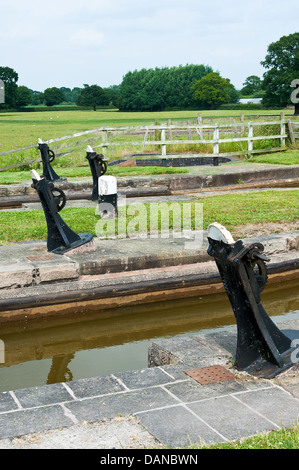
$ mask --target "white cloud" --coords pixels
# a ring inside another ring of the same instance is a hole
[[[83,47],[95,47],[102,46],[104,42],[104,34],[100,31],[99,31],[92,29],[85,28],[80,28],[71,36],[71,40],[75,45],[79,45]]]
[[[9,25],[8,28],[5,24],[1,26],[0,33],[0,38],[1,42],[4,41],[15,41],[24,40],[28,39],[35,38],[40,34],[40,30],[38,26],[31,24],[25,29],[21,23],[17,24],[12,25],[14,26]]]
[[[210,2],[203,0],[152,0],[148,2],[137,0],[52,0],[41,5],[40,0],[1,0],[1,21],[0,38],[2,49],[1,65],[7,65],[18,71],[20,83],[35,89],[44,89],[49,86],[80,86],[84,83],[97,83],[100,75],[101,87],[120,83],[122,76],[131,70],[193,63],[210,65],[232,81],[239,88],[247,76],[254,74],[262,76],[263,70],[259,62],[265,58],[268,45],[281,37],[298,31],[299,0],[285,0],[282,8],[281,0],[252,0],[248,3],[237,0],[214,0]],[[36,71],[37,57],[44,57],[43,68]],[[86,79],[86,69],[90,73]],[[104,59],[105,67],[101,66]]]

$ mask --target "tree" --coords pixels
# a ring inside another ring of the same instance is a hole
[[[78,97],[82,90],[82,89],[78,87],[74,87],[72,90],[72,95],[71,93],[72,98],[71,101],[75,103]]]
[[[44,91],[43,96],[46,106],[51,106],[59,104],[64,101],[64,95],[63,93],[60,89],[56,87],[51,87],[53,88],[48,88],[45,90]]]
[[[235,88],[233,84],[230,84],[229,93],[230,98],[229,103],[238,103],[241,97],[241,92]]]
[[[264,73],[263,87],[265,94],[263,100],[263,104],[270,107],[284,107],[291,104],[291,97],[292,91],[291,84],[294,80],[299,78],[299,33],[295,33],[287,36],[283,36],[276,42],[271,43],[268,47],[268,52],[265,58],[266,59],[260,63],[268,70]]]
[[[61,90],[64,96],[64,101],[68,102],[72,102],[72,92],[70,88],[64,87],[60,87],[59,89]]]
[[[95,112],[97,106],[104,106],[109,104],[107,95],[101,87],[97,85],[90,85],[84,84],[84,87],[81,91],[75,103],[79,106],[92,106]]]
[[[252,76],[247,77],[244,83],[243,82],[243,87],[241,90],[242,95],[251,95],[256,93],[262,89],[262,81],[259,77],[255,75],[250,75]]]
[[[38,105],[42,104],[44,100],[43,93],[40,92],[35,90],[30,89],[31,97],[31,102],[30,100],[31,105],[35,106]]]
[[[119,85],[113,85],[111,86],[103,89],[106,95],[106,98],[110,106],[111,105],[112,105],[116,107],[118,106],[119,90]]]
[[[175,107],[183,109],[194,107],[195,108],[197,104],[191,91],[191,85],[212,71],[212,67],[201,65],[192,65],[188,65],[168,68],[168,67],[149,69],[144,68],[138,71],[129,72],[125,75],[119,88],[118,104],[122,110],[135,111],[149,111],[162,110],[166,108]]]
[[[0,79],[2,79],[4,83],[5,87],[5,105],[1,105],[3,106],[8,107],[15,107],[16,105],[16,99],[18,75],[16,71],[9,67],[0,67]]]
[[[201,105],[214,109],[221,104],[228,103],[231,101],[231,94],[234,88],[229,79],[222,78],[219,73],[213,72],[207,75],[199,80],[191,87],[193,92],[194,98],[198,100]]]
[[[25,86],[18,86],[16,96],[16,104],[18,107],[22,107],[26,106],[31,103],[31,97],[32,95],[30,89]]]

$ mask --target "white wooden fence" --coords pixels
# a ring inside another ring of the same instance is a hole
[[[249,122],[247,126],[247,135],[238,137],[238,127],[241,127],[240,135],[244,129],[244,123],[238,124],[235,122],[231,124],[219,124],[195,126],[177,126],[173,125],[169,126],[153,126],[147,127],[147,130],[161,130],[161,140],[145,141],[143,145],[144,146],[148,144],[153,145],[161,145],[161,153],[164,157],[167,153],[167,145],[178,145],[182,144],[186,145],[203,144],[213,144],[213,151],[210,156],[220,156],[220,144],[239,142],[247,142],[247,149],[239,152],[249,154],[256,152],[264,151],[264,149],[260,149],[254,150],[254,141],[280,139],[280,149],[283,150],[285,149],[287,135],[285,127],[286,123],[284,119],[279,120],[281,121],[257,122]],[[166,132],[172,132],[178,130],[196,131],[199,136],[198,139],[175,140],[166,138]],[[280,134],[270,135],[254,136],[254,127],[261,126],[268,126],[271,125],[280,125]],[[236,137],[230,138],[220,137],[221,130],[227,131],[230,129],[235,133]],[[213,131],[213,139],[204,139],[204,131]],[[234,152],[228,152],[224,154],[227,155]],[[102,144],[104,148],[106,145]]]
[[[119,146],[125,146],[130,149],[138,148],[137,158],[150,158],[147,154],[142,154],[148,146],[154,146],[156,154],[158,148],[162,156],[167,158],[169,146],[192,145],[198,146],[194,152],[201,156],[215,156],[248,155],[268,151],[284,150],[286,146],[286,139],[290,133],[290,128],[283,113],[277,120],[269,121],[252,121],[245,123],[243,114],[239,123],[234,119],[230,122],[202,124],[200,114],[195,124],[171,124],[170,119],[166,124],[134,127],[120,127],[114,128],[102,127],[48,140],[49,147],[54,150],[50,144],[54,144],[56,156],[70,155],[74,152],[84,152],[87,144],[92,146],[95,150],[105,154]],[[254,148],[254,142],[263,141],[279,140],[279,147],[261,148]],[[25,165],[40,161],[40,157],[1,167],[0,171]],[[1,152],[0,157],[26,150],[36,149],[37,143],[26,147]],[[241,145],[237,151],[221,152],[221,144],[236,143]],[[269,135],[255,135],[267,126],[275,126],[279,129],[278,133]],[[116,141],[120,134],[128,136],[139,136],[139,141]],[[203,153],[200,148],[201,144],[210,145],[208,153]],[[187,138],[178,138],[178,134],[187,135]],[[124,159],[133,158],[129,155],[120,157]],[[83,136],[88,136],[88,140],[79,140]],[[286,128],[288,124],[288,135]],[[154,140],[149,139],[154,136]],[[154,135],[158,134],[158,138]]]

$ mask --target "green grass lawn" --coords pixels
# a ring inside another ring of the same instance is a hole
[[[210,223],[217,221],[231,231],[247,223],[255,224],[264,222],[281,223],[294,222],[299,220],[299,205],[298,190],[288,191],[268,191],[207,197],[198,201],[203,204],[203,228],[206,229]],[[47,239],[47,230],[43,210],[25,211],[0,212],[0,245],[15,243],[26,240]],[[95,208],[65,208],[59,213],[64,220],[76,233],[88,232],[94,235],[114,234],[114,221],[113,219],[111,232],[101,223],[100,227],[104,227],[102,233],[97,224],[101,218],[95,212]],[[119,207],[119,215],[115,222],[118,227],[126,216],[126,222],[131,228],[136,224],[150,231],[149,204],[144,204],[141,213],[139,205],[127,206],[127,214],[124,207]],[[169,230],[173,227],[173,222],[170,216]],[[191,221],[191,227],[194,228],[194,215]],[[131,234],[133,230],[127,232]]]
[[[177,174],[188,173],[191,167],[187,168],[177,167],[171,168],[151,166],[153,167],[125,167],[110,165],[112,166],[108,166],[107,174],[117,177],[126,177],[171,174]],[[253,163],[285,165],[299,165],[299,150],[289,150],[287,151],[254,156],[247,160],[243,159],[237,162],[229,163],[225,165],[232,165],[244,163],[249,164]],[[53,167],[60,177],[72,178],[91,177],[91,171],[89,165],[81,166],[62,166],[58,165],[53,165]],[[17,184],[26,181],[31,181],[30,169],[17,171],[8,170],[0,172],[0,184]],[[42,174],[42,163],[38,164],[34,164],[33,167],[37,170],[39,174]],[[213,170],[208,170],[215,173],[215,167]]]
[[[288,150],[284,152],[266,154],[264,155],[256,155],[251,157],[248,161],[250,164],[250,162],[255,163],[262,163],[284,165],[299,165],[299,150]]]
[[[198,446],[191,447],[198,449],[299,449],[299,425],[295,425],[290,428],[283,428],[280,430],[267,433],[260,433],[255,435],[238,441],[207,446],[204,445],[196,447]]]
[[[135,176],[161,175],[166,174],[177,174],[188,173],[187,169],[182,168],[150,167],[127,167],[109,166],[106,174],[112,175],[116,177]],[[75,167],[60,167],[56,166],[55,170],[60,177],[65,177],[75,179],[83,177],[87,177],[92,181],[92,174],[89,166]],[[6,171],[0,172],[0,184],[17,184],[26,181],[31,181],[30,169],[25,171]],[[37,167],[36,171],[41,175],[43,170]]]
[[[173,121],[183,121],[196,119],[199,111],[175,111],[151,112],[122,112],[110,110],[100,111],[53,111],[49,110],[48,112],[39,112],[23,113],[19,112],[5,113],[0,113],[0,152],[37,143],[38,138],[44,140],[48,140],[79,132],[102,127],[139,126],[152,124],[156,121],[165,122],[169,119]],[[219,110],[213,111],[200,111],[200,114],[204,117],[240,116],[243,111],[237,110],[231,110],[229,111]],[[243,114],[257,116],[261,114],[266,115],[280,115],[280,110],[254,111],[246,110]]]

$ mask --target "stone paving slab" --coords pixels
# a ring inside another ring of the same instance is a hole
[[[184,447],[189,445],[202,443],[209,444],[214,444],[226,441],[225,437],[202,419],[200,418],[189,409],[183,405],[178,405],[174,407],[161,409],[143,413],[137,413],[137,416],[148,431],[167,447],[173,448],[178,447]]]
[[[66,389],[63,385],[58,383],[59,384],[53,384],[36,387],[33,388],[21,389],[14,391],[14,398],[21,408],[30,408],[46,406],[61,402],[68,401],[70,400],[70,395]]]
[[[163,446],[153,437],[149,434],[134,416],[128,417],[119,417],[109,420],[103,420],[99,422],[78,424],[67,427],[24,435],[19,437],[0,439],[0,449],[75,449],[121,449],[122,455],[125,449],[152,449],[157,450]],[[67,463],[70,464],[69,455],[67,455]],[[115,452],[109,450],[109,454]]]
[[[226,438],[224,440],[234,440],[242,438],[245,435],[249,436],[258,433],[256,432],[268,431],[279,428],[274,423],[270,423],[267,419],[256,412],[255,408],[250,408],[245,406],[236,399],[234,395],[233,395],[210,399],[206,401],[194,403],[187,406],[193,411],[193,412]],[[233,413],[233,427],[232,424],[232,411]]]
[[[23,435],[30,434],[34,432],[40,432],[52,429],[56,429],[65,426],[69,426],[73,424],[72,420],[66,416],[64,409],[59,405],[52,405],[54,406],[49,406],[32,409],[27,409],[5,414],[0,414],[0,438],[10,438]]]
[[[137,411],[151,410],[177,404],[177,400],[169,395],[162,387],[155,387],[153,388],[148,388],[112,395],[107,395],[103,397],[97,397],[90,399],[86,399],[79,401],[68,402],[65,406],[76,417],[78,421],[86,421],[91,422],[114,417],[134,414]]]
[[[72,396],[76,397],[77,399],[91,397],[125,391],[125,388],[115,377],[109,376],[107,377],[97,377],[85,379],[81,379],[73,381],[67,384],[68,391],[71,391]]]
[[[0,393],[0,448],[9,448],[11,440],[18,436],[27,436],[36,433],[42,433],[44,444],[47,439],[45,432],[65,429],[80,436],[84,431],[84,426],[110,422],[112,427],[115,419],[130,420],[133,415],[139,421],[134,424],[139,433],[141,425],[157,443],[171,448],[201,443],[210,444],[238,439],[260,432],[280,429],[283,426],[291,426],[299,420],[299,374],[287,377],[280,376],[275,380],[257,379],[247,374],[234,371],[231,364],[232,355],[227,351],[232,347],[237,330],[233,327],[220,330],[228,332],[224,347],[218,343],[219,335],[217,330],[210,333],[187,338],[185,344],[178,338],[164,341],[175,350],[172,358],[181,353],[181,363],[172,363],[140,370],[128,371],[102,377],[94,377],[67,382]],[[188,350],[191,348],[193,357],[197,352],[197,365],[204,363],[212,365],[221,361],[235,376],[234,380],[213,383],[202,385],[190,377],[184,371],[189,364]],[[280,326],[294,332],[296,327],[299,335],[299,320],[278,322]],[[207,347],[207,340],[211,341],[212,349]]]
[[[299,400],[290,396],[290,394],[283,390],[276,387],[264,390],[259,390],[255,393],[242,394],[238,395],[238,399],[244,404],[257,412],[262,414],[270,421],[274,423],[279,427],[285,427],[292,426],[299,418]]]

